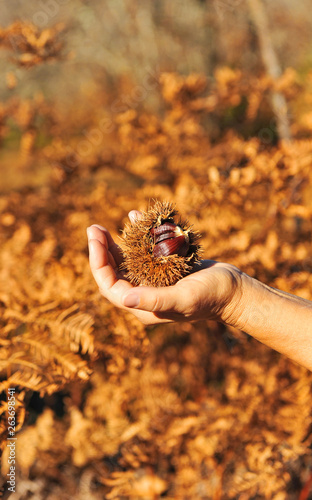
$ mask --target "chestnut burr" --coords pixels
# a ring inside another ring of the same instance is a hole
[[[199,257],[201,250],[199,243],[199,235],[186,221],[182,221],[172,203],[156,201],[154,205],[133,222],[126,224],[123,234],[122,248],[124,256],[124,261],[121,267],[125,271],[125,276],[133,285],[158,286],[170,286],[191,272],[195,264],[199,262]]]

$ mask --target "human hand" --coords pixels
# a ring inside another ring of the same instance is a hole
[[[135,287],[128,282],[118,268],[123,260],[122,252],[120,248],[113,240],[109,232],[104,228],[98,225],[93,225],[88,228],[89,256],[91,271],[102,295],[115,305],[123,309],[129,310],[141,321],[147,325],[176,321],[190,321],[204,319],[215,320],[234,325],[238,321],[240,299],[242,294],[242,284],[243,274],[234,266],[210,260],[203,260],[193,273],[180,280],[173,286],[156,288],[143,286]],[[140,216],[140,212],[133,211],[129,213],[130,220]]]
[[[121,249],[116,245],[108,231],[100,226],[94,225],[87,229],[88,234],[91,270],[103,296],[115,305],[131,312],[146,325],[176,321],[188,321],[204,319],[216,320],[239,328],[268,346],[284,354],[296,362],[312,370],[312,345],[311,340],[312,302],[285,292],[270,287],[243,273],[234,266],[209,260],[205,260],[189,275],[179,281],[173,286],[156,288],[143,286],[133,287],[118,269],[123,260]],[[130,218],[141,216],[139,212],[133,211],[129,213]]]

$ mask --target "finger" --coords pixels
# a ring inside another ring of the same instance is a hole
[[[184,300],[181,302],[180,294],[177,288],[172,286],[173,287],[161,287],[157,288],[149,287],[136,287],[123,297],[123,305],[127,307],[158,313],[159,312],[180,312],[182,305],[182,310]]]
[[[92,240],[96,240],[100,242],[107,250],[108,246],[108,239],[106,234],[105,236],[105,231],[107,232],[109,236],[110,236],[108,231],[104,228],[101,226],[97,225],[93,225],[89,227],[88,226],[87,231],[88,241]],[[110,251],[108,253],[108,261],[117,272],[117,265]]]
[[[121,299],[129,290],[133,288],[131,284],[124,280],[119,280],[116,274],[115,270],[110,261],[111,256],[109,252],[101,241],[92,238],[89,242],[89,257],[90,267],[95,280],[103,296],[104,296],[117,306],[122,307]]]
[[[100,241],[108,249],[115,261],[115,267],[120,266],[123,260],[123,256],[121,248],[115,243],[110,233],[107,229],[100,225],[95,224],[87,228],[88,239],[96,239]]]
[[[109,257],[109,253],[103,244],[97,240],[89,240],[89,254],[90,266],[95,280],[102,295],[113,304],[118,307],[126,310],[130,310],[140,321],[147,325],[151,325],[170,321],[174,321],[168,317],[162,318],[150,312],[126,307],[123,303],[122,299],[130,293],[133,287],[127,280],[117,279],[114,270],[107,260]]]
[[[100,241],[108,250],[108,244],[107,237],[105,234],[106,229],[101,226],[97,225],[93,225],[87,228],[87,232],[88,240],[94,239]]]
[[[109,261],[109,254],[105,246],[100,241],[92,238],[89,242],[89,257],[90,267],[94,277],[99,287],[103,289],[109,289],[117,282],[117,277],[115,271],[113,267]]]
[[[133,210],[128,213],[129,220],[130,218],[131,223],[134,223],[137,219],[141,218],[142,213],[140,211],[136,210]]]
[[[181,317],[172,313],[155,313],[138,309],[134,309],[124,308],[133,314],[137,319],[141,321],[144,325],[149,326],[166,323],[170,323],[174,322],[181,321]]]

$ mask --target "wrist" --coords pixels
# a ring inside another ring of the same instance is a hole
[[[248,306],[248,297],[250,297],[251,289],[254,287],[253,278],[236,268],[234,268],[231,272],[232,291],[223,309],[221,316],[221,321],[226,324],[236,328],[243,329],[244,320]]]
[[[312,307],[312,302],[296,296],[271,287],[237,270],[233,275],[233,279],[236,284],[230,299],[222,310],[221,321],[245,332],[264,344],[287,356],[294,361],[312,370],[312,345],[311,341]]]

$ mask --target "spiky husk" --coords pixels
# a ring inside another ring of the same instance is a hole
[[[124,254],[124,262],[122,267],[126,272],[126,279],[136,286],[141,285],[158,287],[174,285],[179,280],[189,274],[195,263],[199,263],[199,258],[201,251],[199,243],[200,236],[198,232],[194,231],[187,221],[181,220],[177,211],[172,203],[156,201],[154,205],[145,212],[143,212],[141,217],[133,222],[126,224],[123,233],[122,242],[121,246]],[[164,257],[155,257],[152,252],[153,248],[153,243],[150,234],[150,230],[161,225],[166,221],[170,221],[181,227],[183,231],[187,232],[189,239],[189,249],[185,258],[177,255],[171,255]]]

